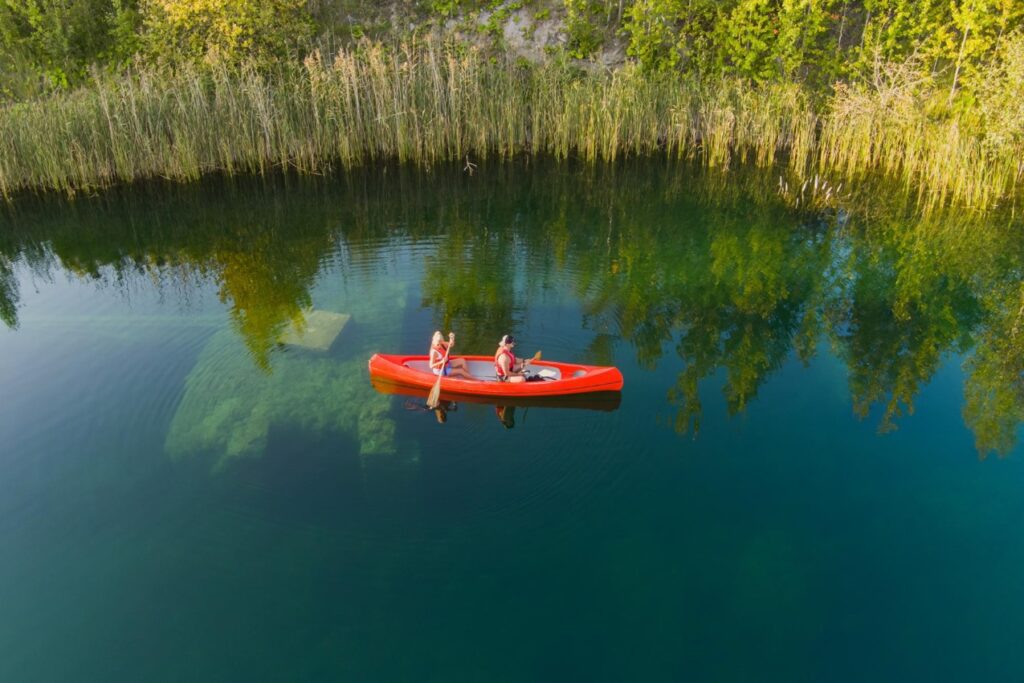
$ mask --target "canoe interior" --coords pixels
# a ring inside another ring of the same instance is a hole
[[[498,382],[493,362],[471,360],[466,362],[470,372],[477,380]],[[538,362],[530,364],[529,368],[532,373],[540,374],[550,380],[557,380],[562,378],[560,369]],[[412,360],[403,364],[408,368],[430,374],[429,362],[425,360]]]

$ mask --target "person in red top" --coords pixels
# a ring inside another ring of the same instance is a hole
[[[454,333],[450,332],[448,342],[444,342],[441,331],[435,331],[432,339],[429,357],[430,370],[436,375],[443,374],[448,377],[473,380],[478,379],[470,373],[465,360],[461,358],[454,358],[450,356],[445,361],[445,355],[454,344],[455,337]]]
[[[510,335],[503,335],[495,355],[495,372],[499,381],[506,381],[514,383],[527,381],[524,375],[525,368],[530,362],[529,360],[517,361],[514,354],[515,338]]]

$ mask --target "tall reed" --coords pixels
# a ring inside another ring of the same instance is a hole
[[[142,178],[195,179],[208,172],[263,173],[279,166],[313,174],[383,159],[426,165],[442,161],[533,154],[582,158],[592,162],[663,153],[723,168],[746,162],[766,167],[784,160],[798,176],[844,177],[882,170],[917,190],[926,204],[954,202],[986,208],[1012,192],[1021,173],[1019,144],[993,156],[958,118],[935,123],[911,101],[891,101],[866,92],[840,88],[819,112],[798,84],[781,84],[753,87],[733,78],[702,84],[678,78],[651,77],[629,67],[610,74],[582,71],[559,61],[534,66],[430,42],[391,49],[370,42],[329,55],[315,53],[302,62],[267,73],[252,67],[185,69],[173,73],[139,70],[117,79],[101,75],[80,91],[0,108],[0,192],[6,197],[23,190],[54,190],[73,193]]]

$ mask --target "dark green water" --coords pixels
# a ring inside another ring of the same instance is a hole
[[[220,183],[177,189],[139,189],[71,203],[24,201],[0,222],[0,681],[1007,681],[1024,679],[1024,475],[1019,426],[1024,413],[1021,225],[943,217],[913,221],[889,201],[815,215],[787,209],[767,181],[730,175],[728,182],[654,164],[591,172],[562,168],[482,168],[475,174],[378,171],[349,179]],[[443,425],[409,398],[375,393],[365,370],[371,352],[424,352],[434,328],[454,329],[464,350],[489,354],[502,333],[514,331],[526,355],[542,348],[545,358],[617,364],[626,378],[618,410],[519,408],[509,430],[490,407],[461,402]],[[328,351],[278,344],[281,334],[310,308],[353,316]]]

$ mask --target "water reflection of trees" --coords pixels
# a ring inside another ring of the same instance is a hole
[[[19,288],[13,264],[20,258],[20,246],[11,231],[0,230],[0,322],[10,328],[16,328],[18,324],[18,316]]]
[[[611,260],[612,267],[601,268],[599,263],[589,263],[578,270],[587,275],[578,284],[591,316],[602,316],[634,344],[640,363],[651,367],[671,343],[685,364],[669,393],[669,400],[677,407],[676,428],[681,431],[699,428],[701,406],[698,390],[699,381],[721,368],[726,374],[723,390],[730,414],[744,410],[768,375],[782,364],[795,344],[805,355],[813,349],[816,327],[809,323],[806,311],[814,306],[821,289],[821,274],[827,270],[829,254],[827,233],[813,229],[793,229],[793,219],[779,206],[745,204],[709,212],[673,201],[671,213],[663,210],[638,212],[634,207],[623,207],[611,254],[595,256],[593,250],[581,250],[595,260]]]
[[[622,204],[610,252],[597,255],[586,247],[577,251],[591,260],[579,293],[588,303],[588,314],[616,322],[618,334],[632,343],[641,364],[652,365],[671,342],[684,365],[667,397],[676,407],[675,427],[681,432],[699,428],[702,407],[698,387],[701,380],[724,369],[723,393],[729,413],[742,412],[769,375],[793,353],[804,362],[813,357],[818,341],[824,337],[847,368],[854,413],[862,417],[879,406],[881,431],[895,429],[899,416],[913,412],[915,397],[948,355],[977,350],[966,362],[965,419],[975,433],[979,452],[1006,452],[1014,445],[1016,429],[1024,417],[1024,355],[1015,344],[1022,305],[1019,277],[1022,252],[1013,228],[949,213],[910,220],[892,205],[842,217],[795,215],[774,202],[742,202],[697,213],[687,210],[691,195],[655,208]],[[687,224],[690,214],[699,216],[700,225]]]
[[[964,419],[973,432],[979,452],[984,453],[991,451],[1006,453],[1015,445],[1018,426],[1024,421],[1024,335],[1021,330],[1024,323],[1024,283],[996,295],[992,305],[989,324],[981,328],[973,354],[966,362],[967,377],[965,382]]]
[[[495,345],[502,331],[510,331],[523,314],[522,307],[517,303],[515,242],[490,231],[471,220],[454,217],[449,225],[449,232],[441,248],[426,257],[422,286],[422,305],[433,310],[438,328],[444,330],[458,330],[458,348],[486,350]]]
[[[213,188],[177,191],[166,196],[110,197],[92,202],[8,208],[9,233],[19,242],[21,260],[37,272],[48,273],[57,267],[85,279],[118,286],[141,276],[152,286],[173,289],[176,295],[186,300],[197,282],[216,281],[220,300],[228,305],[233,325],[245,341],[255,364],[269,370],[269,353],[287,324],[301,323],[303,310],[310,305],[309,289],[333,240],[320,215],[312,224],[305,223],[301,205],[286,217],[278,196],[260,199],[258,195],[225,197]],[[13,274],[6,283],[0,257],[0,302],[0,311],[15,310],[18,289]]]
[[[499,334],[525,322],[540,290],[568,287],[581,303],[592,341],[581,353],[596,362],[610,362],[623,342],[646,368],[674,352],[683,364],[667,391],[678,431],[700,430],[702,380],[722,371],[724,400],[730,414],[745,411],[767,379],[792,356],[809,363],[823,341],[846,366],[854,413],[864,417],[877,408],[880,430],[894,429],[945,358],[966,352],[964,416],[982,453],[1010,451],[1024,415],[1024,356],[1019,335],[1024,299],[1020,283],[1024,255],[1013,228],[991,219],[945,215],[910,220],[902,202],[854,199],[851,214],[793,212],[778,198],[770,178],[696,175],[683,168],[646,164],[575,170],[566,167],[488,168],[471,179],[457,171],[366,173],[334,182],[198,188],[72,204],[50,217],[31,207],[15,214],[0,246],[0,314],[8,325],[16,324],[17,289],[10,263],[19,260],[38,268],[58,266],[87,278],[116,282],[139,275],[187,290],[186,279],[213,279],[256,363],[264,368],[281,329],[300,318],[323,259],[342,245],[349,266],[388,260],[393,236],[422,262],[421,303],[437,328],[459,330],[462,349],[490,348]]]
[[[6,256],[0,256],[0,322],[11,328],[16,328],[18,324],[17,308],[19,297],[19,290],[12,263]]]
[[[331,242],[325,234],[297,240],[281,237],[277,229],[262,230],[242,230],[213,250],[209,263],[214,264],[220,284],[219,295],[222,302],[229,304],[231,317],[238,331],[246,343],[256,364],[263,369],[269,369],[269,353],[288,324],[302,325],[302,312],[312,304],[309,290],[319,269],[321,257]]]
[[[933,375],[945,354],[961,352],[970,347],[972,333],[982,320],[983,292],[977,292],[970,270],[964,271],[961,263],[949,260],[950,250],[963,250],[949,239],[950,226],[925,221],[913,224],[897,221],[887,226],[879,222],[872,225],[872,236],[856,235],[851,241],[847,286],[838,290],[837,318],[831,321],[832,336],[847,367],[854,410],[859,416],[866,416],[873,405],[885,406],[880,427],[884,432],[894,428],[897,417],[913,411],[914,397]]]

